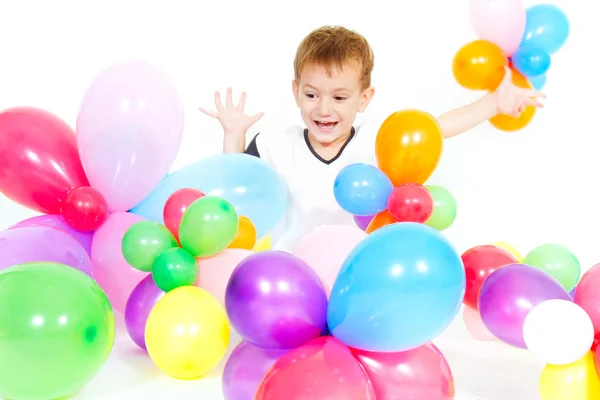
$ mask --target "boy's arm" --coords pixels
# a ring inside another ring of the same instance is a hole
[[[518,118],[527,106],[543,107],[544,105],[535,98],[539,97],[545,99],[545,95],[535,90],[519,88],[512,83],[512,72],[509,67],[505,67],[505,76],[495,92],[489,93],[474,102],[447,112],[437,118],[442,130],[445,138],[453,137],[462,133],[499,114],[511,115]]]

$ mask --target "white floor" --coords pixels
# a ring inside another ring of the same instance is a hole
[[[539,376],[544,365],[533,357],[528,351],[509,347],[499,342],[483,342],[472,339],[466,330],[460,315],[443,335],[434,341],[448,360],[454,376],[456,389],[456,400],[504,400],[508,399],[531,400],[539,400],[538,387]],[[221,392],[220,377],[225,360],[207,377],[194,381],[180,381],[166,376],[154,365],[145,352],[141,351],[129,338],[124,330],[120,327],[111,356],[102,370],[74,399],[99,400],[113,399],[118,400],[148,399],[202,399],[219,400],[224,398]],[[230,348],[230,352],[239,341],[239,336],[234,335]]]

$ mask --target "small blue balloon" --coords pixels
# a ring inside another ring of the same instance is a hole
[[[566,42],[570,33],[570,26],[568,18],[562,10],[554,5],[546,4],[541,4],[530,7],[526,13],[526,25],[522,41],[520,46],[525,46],[538,47],[551,55],[557,52]]]
[[[373,232],[354,248],[345,261],[332,288],[328,309],[328,326],[333,336],[348,346],[368,351],[383,352],[396,352],[409,350],[425,344],[440,335],[457,315],[464,298],[466,283],[465,269],[460,256],[444,236],[434,228],[418,223],[404,222],[385,226]]]
[[[530,81],[534,88],[539,91],[540,90],[545,86],[547,78],[547,74],[545,74],[538,76],[529,78]]]
[[[551,57],[546,51],[538,47],[528,46],[522,46],[512,56],[512,62],[514,67],[525,76],[528,78],[540,76],[544,75],[547,72],[551,65]]]
[[[258,157],[241,153],[225,153],[202,159],[167,176],[146,198],[133,208],[130,212],[163,224],[163,209],[166,202],[173,192],[183,188],[193,188],[201,190],[204,194],[217,196],[221,197],[233,205],[237,213],[246,217],[252,221],[256,229],[258,237],[262,237],[270,233],[285,214],[287,207],[287,187],[282,177],[266,162]]]
[[[341,207],[348,212],[356,216],[370,216],[381,212],[387,209],[387,205],[388,199],[393,189],[393,185],[389,178],[378,168],[370,164],[356,163],[347,166],[340,171],[334,183],[334,195],[336,200]]]

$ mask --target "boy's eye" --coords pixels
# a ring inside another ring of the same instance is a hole
[[[345,100],[345,97],[338,96],[334,98],[338,101],[342,101]]]
[[[310,93],[306,93],[305,96],[310,99],[314,99],[316,96],[314,94]]]

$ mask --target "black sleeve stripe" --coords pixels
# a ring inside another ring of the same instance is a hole
[[[255,156],[260,158],[260,155],[257,147],[256,140],[256,139],[260,133],[259,133],[254,136],[254,137],[247,147],[247,148],[244,153],[247,154]]]

